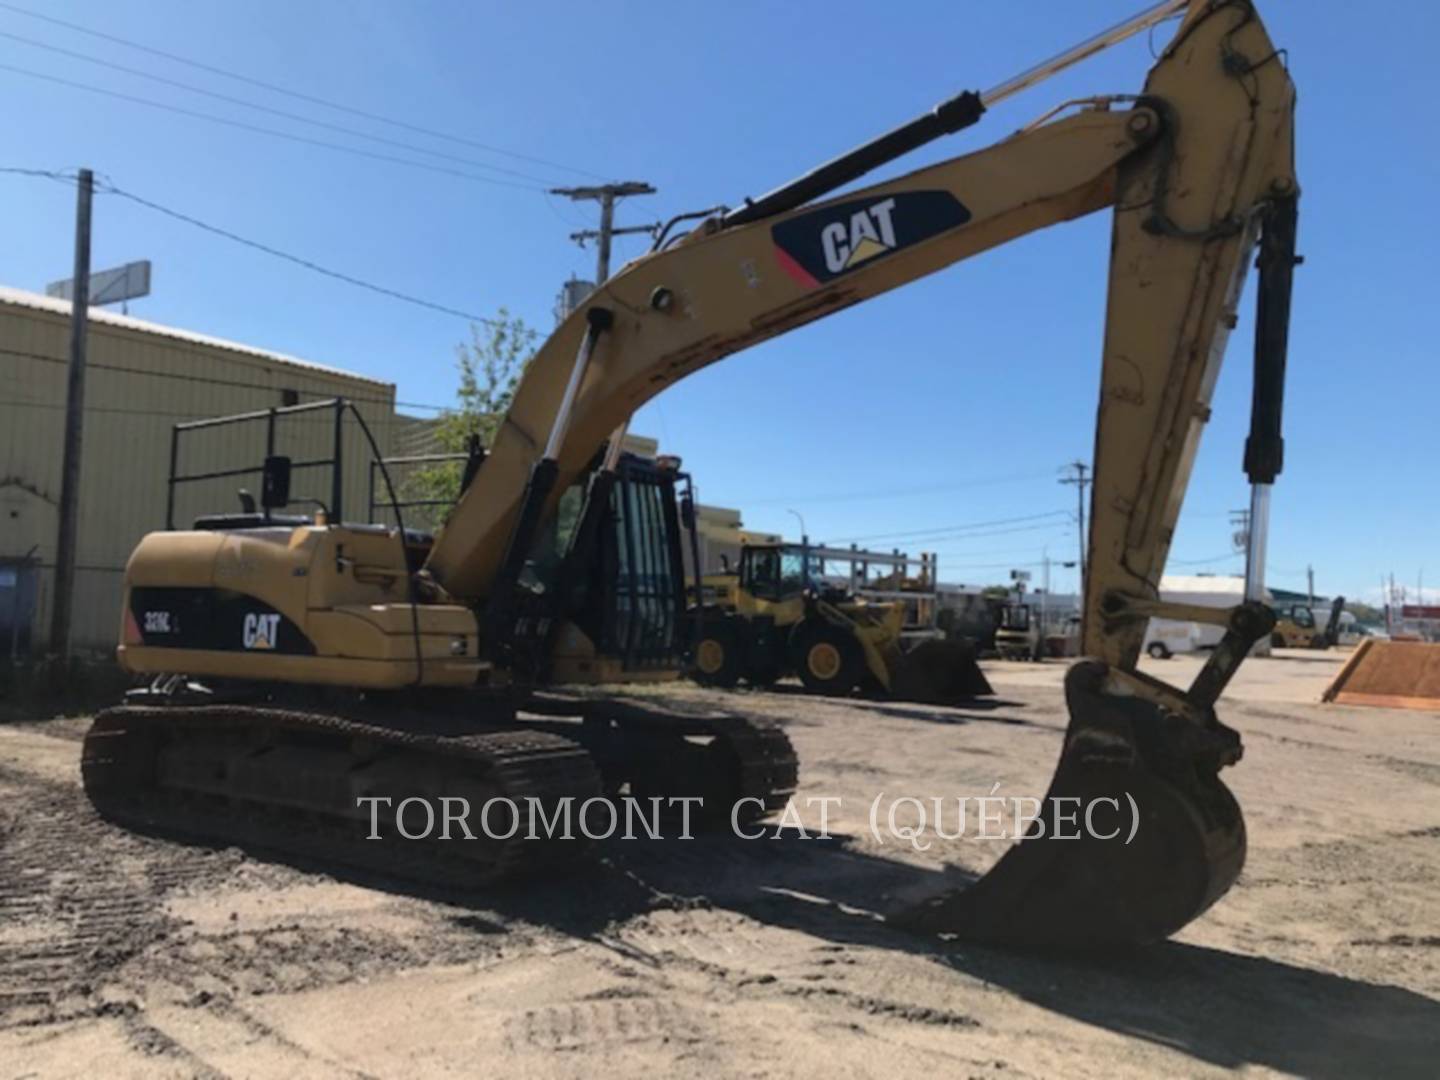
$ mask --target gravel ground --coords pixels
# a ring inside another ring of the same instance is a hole
[[[1435,1076],[1440,1056],[1440,745],[1435,714],[1316,705],[1342,656],[1295,653],[1250,662],[1222,704],[1222,717],[1245,736],[1246,759],[1225,776],[1248,815],[1251,855],[1238,885],[1209,913],[1167,944],[1098,958],[1054,958],[922,940],[891,929],[873,914],[968,879],[999,857],[1004,841],[938,841],[923,853],[871,835],[867,812],[876,795],[1042,794],[1065,727],[1060,665],[987,664],[999,700],[983,710],[820,700],[783,692],[726,696],[685,686],[646,692],[678,707],[719,704],[771,717],[784,724],[802,758],[800,818],[815,832],[819,811],[805,797],[833,797],[829,839],[606,841],[565,878],[469,896],[418,892],[396,882],[327,876],[225,850],[181,846],[128,834],[95,819],[78,785],[79,719],[0,726],[0,1063],[3,1076],[634,1076],[1081,1076],[1253,1074]],[[1183,684],[1199,665],[1180,657],[1146,669]]]

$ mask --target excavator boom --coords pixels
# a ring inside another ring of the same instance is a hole
[[[988,148],[820,202],[804,200],[885,159],[883,152],[851,154],[631,264],[600,287],[534,357],[485,464],[432,551],[427,569],[450,594],[470,602],[489,601],[492,634],[505,634],[507,596],[537,526],[611,433],[661,390],[708,364],[1037,230],[1109,206],[1115,207],[1094,463],[1095,475],[1080,661],[1066,679],[1071,723],[1050,796],[1132,800],[1143,820],[1140,843],[1064,843],[1035,836],[1016,846],[974,889],[930,901],[904,918],[918,929],[1029,943],[1144,941],[1166,936],[1199,914],[1230,886],[1244,861],[1244,828],[1238,807],[1216,774],[1241,756],[1239,737],[1215,718],[1214,703],[1253,643],[1274,625],[1252,582],[1244,605],[1222,614],[1228,632],[1191,688],[1174,688],[1135,671],[1147,620],[1167,613],[1157,590],[1252,253],[1260,243],[1261,280],[1254,412],[1245,463],[1260,506],[1280,468],[1279,415],[1298,191],[1293,154],[1294,87],[1250,0],[1194,2],[1130,108],[1115,112],[1112,96],[1061,119],[1046,119]],[[986,97],[967,93],[874,143],[900,151],[979,119]]]

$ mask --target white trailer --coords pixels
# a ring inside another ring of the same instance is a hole
[[[1201,575],[1165,575],[1160,582],[1160,598],[1165,601],[1198,605],[1227,610],[1236,606],[1244,601],[1244,579],[1240,576]],[[1196,631],[1194,649],[1213,649],[1221,640],[1225,632],[1224,626],[1210,623],[1193,623]],[[1271,649],[1268,636],[1252,650],[1252,655],[1268,655]],[[1273,600],[1267,589],[1264,599],[1267,604]],[[1157,622],[1165,623],[1172,620],[1151,620],[1152,626]]]

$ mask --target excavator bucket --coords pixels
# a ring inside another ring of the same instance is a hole
[[[892,922],[918,932],[999,945],[1086,949],[1155,942],[1169,936],[1205,911],[1232,885],[1245,861],[1245,829],[1239,806],[1217,775],[1218,767],[1239,758],[1239,737],[1217,722],[1208,731],[1138,699],[1101,698],[1098,691],[1106,666],[1093,662],[1076,664],[1065,685],[1071,720],[1061,761],[1034,826],[985,875],[969,887],[937,896],[891,918]]]
[[[961,643],[947,640],[928,640],[901,654],[898,650],[885,658],[890,665],[891,689],[893,696],[901,700],[930,704],[947,704],[962,703],[973,698],[992,695],[994,691],[978,665],[973,649]]]

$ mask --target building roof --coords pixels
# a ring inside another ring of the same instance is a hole
[[[203,346],[222,349],[255,357],[273,363],[287,365],[385,387],[394,387],[392,383],[357,373],[223,339],[117,314],[92,306],[89,310],[88,319],[91,324],[111,326]],[[68,318],[71,313],[71,302],[7,286],[0,286],[0,303],[62,315]]]
[[[1244,578],[1239,576],[1202,574],[1192,575],[1164,574],[1159,586],[1162,591],[1231,594],[1242,596],[1244,592]]]

